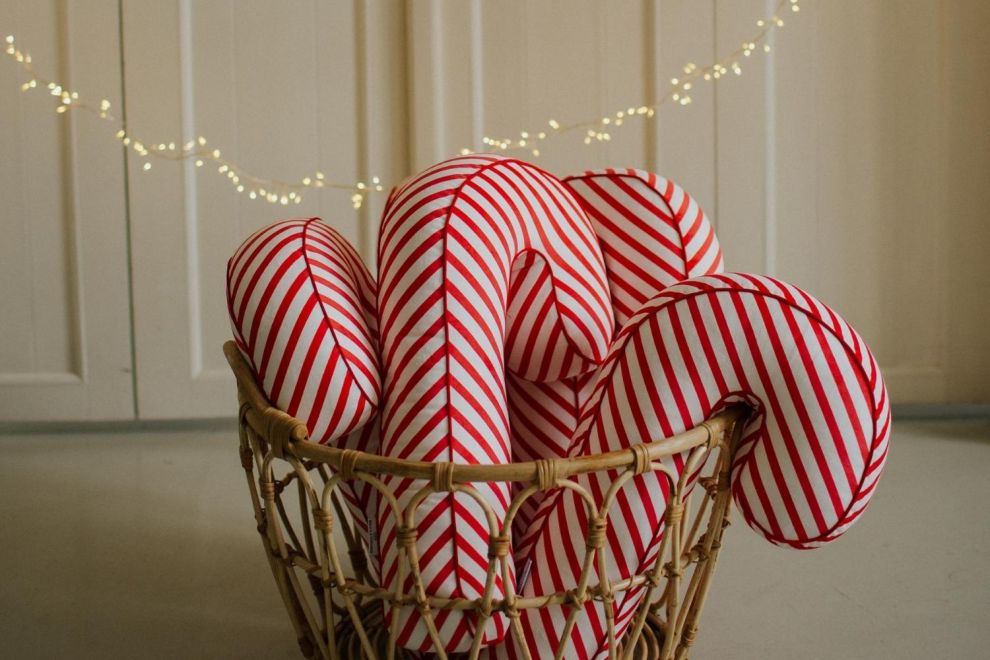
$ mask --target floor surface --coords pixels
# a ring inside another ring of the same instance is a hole
[[[161,432],[0,436],[0,631],[0,645],[4,658],[296,658],[296,645],[256,536],[233,432]],[[693,655],[694,659],[990,658],[990,420],[896,423],[890,461],[870,510],[846,536],[826,548],[803,552],[774,548],[741,524],[731,526]]]

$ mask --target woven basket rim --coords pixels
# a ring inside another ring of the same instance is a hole
[[[563,478],[586,473],[639,467],[641,472],[652,463],[703,445],[713,448],[728,441],[733,429],[750,415],[751,408],[743,403],[730,405],[695,427],[671,436],[609,452],[586,454],[569,458],[549,459],[491,465],[474,465],[444,462],[429,462],[395,458],[320,444],[311,440],[306,424],[275,407],[259,388],[253,371],[234,341],[228,340],[223,346],[225,356],[236,377],[240,402],[240,419],[268,439],[276,456],[288,454],[300,459],[329,465],[338,471],[346,460],[348,470],[426,480],[435,480],[439,470],[445,470],[445,480],[453,484],[465,484],[477,482],[510,482],[529,483],[539,480],[540,474],[548,472]]]

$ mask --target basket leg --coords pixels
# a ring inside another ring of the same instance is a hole
[[[712,508],[710,521],[701,544],[701,553],[690,584],[688,596],[683,604],[684,610],[675,623],[674,629],[679,638],[673,656],[675,660],[686,660],[697,633],[700,618],[709,590],[721,547],[724,531],[729,524],[732,504],[731,487],[731,467],[744,427],[743,421],[736,421],[728,434],[728,442],[719,458],[715,486],[714,502]]]
[[[700,618],[715,570],[725,528],[729,525],[730,505],[731,496],[727,488],[724,493],[720,492],[718,496],[726,501],[720,506],[715,507],[724,511],[718,520],[713,522],[714,529],[710,529],[712,539],[706,539],[707,556],[700,561],[700,565],[696,569],[699,573],[699,580],[696,592],[691,600],[682,628],[681,639],[674,656],[676,660],[686,660],[690,647],[693,643],[697,632]]]

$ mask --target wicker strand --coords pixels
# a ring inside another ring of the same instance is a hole
[[[711,424],[707,420],[698,425],[708,431],[708,438],[706,445],[709,450],[713,450],[717,448],[722,438],[722,434],[712,428]]]
[[[557,482],[559,469],[557,459],[541,459],[536,461],[537,473],[537,485],[541,491],[547,491],[555,487]]]
[[[454,463],[450,462],[439,462],[434,464],[432,483],[432,489],[436,492],[448,492],[454,489],[453,472]]]
[[[240,461],[242,468],[246,471],[251,471],[253,468],[254,455],[251,449],[245,446],[240,448],[239,455],[240,453]]]
[[[348,481],[354,478],[354,470],[356,462],[361,453],[352,449],[344,449],[341,454],[339,473],[340,473],[342,479]]]
[[[606,518],[602,517],[596,517],[589,521],[589,527],[587,533],[586,546],[588,550],[596,550],[602,548],[605,543],[608,524]]]
[[[508,556],[511,540],[508,535],[502,534],[503,535],[490,536],[489,541],[488,559],[493,560]]]
[[[314,521],[314,526],[327,534],[332,534],[333,528],[333,516],[331,511],[323,509],[314,509],[312,513]]]
[[[416,541],[418,537],[418,532],[415,527],[401,526],[396,530],[396,542],[399,547],[408,549],[411,548],[415,548]]]
[[[273,501],[276,493],[276,487],[274,482],[264,480],[259,481],[259,493],[264,501]]]
[[[650,459],[649,453],[645,445],[639,444],[630,447],[629,449],[633,457],[633,473],[637,475],[650,471],[652,463]]]

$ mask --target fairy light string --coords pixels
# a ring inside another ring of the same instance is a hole
[[[564,134],[582,132],[584,145],[610,141],[613,133],[627,122],[637,118],[653,119],[661,105],[670,102],[685,106],[693,102],[692,92],[698,82],[714,82],[729,74],[742,75],[742,62],[757,52],[769,53],[772,49],[768,41],[771,33],[784,27],[785,23],[780,15],[789,7],[794,14],[800,11],[799,0],[780,0],[772,16],[756,21],[759,32],[719,60],[706,66],[700,66],[690,61],[682,67],[683,75],[670,79],[667,92],[652,104],[628,107],[592,120],[563,124],[553,119],[548,120],[546,126],[534,131],[521,131],[518,138],[484,136],[481,141],[489,150],[497,151],[528,150],[533,157],[540,157],[540,143]],[[470,148],[460,149],[460,154],[474,153]]]
[[[19,47],[14,36],[10,35],[5,38],[5,54],[21,67],[27,78],[20,88],[22,92],[42,91],[56,99],[55,112],[85,111],[116,127],[116,139],[142,159],[141,172],[151,171],[154,161],[190,161],[198,168],[208,167],[227,180],[234,191],[251,199],[279,205],[300,204],[305,194],[312,190],[328,189],[348,191],[353,209],[360,209],[368,194],[385,191],[385,186],[377,175],[368,181],[330,182],[319,169],[297,181],[263,177],[250,171],[223,155],[222,151],[201,135],[193,139],[174,141],[147,141],[123,127],[123,121],[113,112],[109,101],[105,98],[94,104],[66,86],[38,75],[30,54]],[[799,0],[781,0],[772,15],[756,21],[757,33],[717,61],[702,67],[690,61],[682,67],[682,74],[671,79],[665,94],[651,103],[627,107],[591,120],[563,123],[551,118],[538,129],[520,131],[517,137],[501,137],[483,136],[481,142],[487,152],[527,151],[531,157],[540,157],[543,144],[564,135],[581,133],[584,146],[610,141],[615,132],[632,120],[652,120],[662,104],[673,103],[683,106],[691,104],[696,85],[713,82],[730,75],[742,75],[744,61],[755,53],[770,53],[770,34],[784,27],[783,12],[800,12]],[[458,153],[465,155],[476,153],[475,149],[464,147]]]

